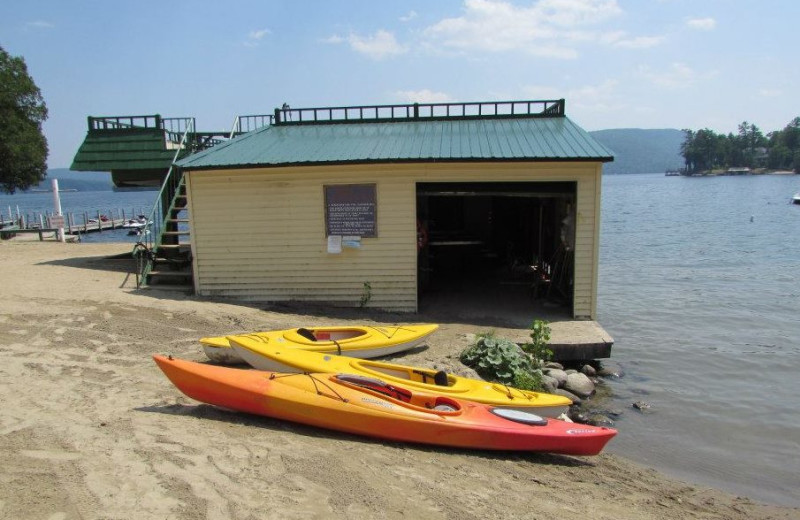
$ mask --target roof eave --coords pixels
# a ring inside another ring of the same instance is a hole
[[[458,158],[436,159],[385,159],[363,160],[321,161],[312,161],[277,163],[267,163],[204,165],[195,166],[187,165],[179,165],[183,171],[231,170],[265,168],[312,166],[358,165],[369,164],[389,164],[393,163],[402,164],[443,163],[461,163],[465,162],[482,163],[509,162],[598,162],[606,163],[615,161],[613,156],[603,156],[601,157],[575,157],[565,158],[553,157],[531,158],[497,158],[493,159],[481,158]]]

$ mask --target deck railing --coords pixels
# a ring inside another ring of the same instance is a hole
[[[274,115],[240,115],[235,118],[232,127],[230,134],[230,139],[241,134],[256,130],[265,126],[273,125],[274,119]]]
[[[273,124],[279,125],[319,123],[344,123],[455,119],[533,117],[561,117],[565,115],[565,99],[557,100],[536,100],[457,103],[421,103],[397,105],[384,105],[304,108],[294,109],[287,106],[275,109]]]
[[[177,117],[165,118],[155,113],[154,115],[116,116],[90,116],[87,118],[89,131],[127,130],[143,128],[144,129],[159,129],[164,131],[167,142],[178,143],[189,128],[195,129],[195,118],[191,117]]]

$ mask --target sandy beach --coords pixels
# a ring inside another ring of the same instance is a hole
[[[0,400],[0,518],[15,519],[313,519],[317,518],[536,519],[580,516],[593,519],[800,519],[800,510],[758,503],[702,486],[681,482],[616,456],[581,457],[464,451],[383,442],[222,410],[187,399],[163,376],[150,358],[155,352],[198,361],[206,360],[196,340],[200,337],[312,324],[427,321],[425,316],[291,306],[244,305],[201,299],[177,290],[150,288],[137,291],[131,261],[106,258],[131,250],[128,244],[65,244],[49,241],[10,240],[0,242]],[[469,335],[486,328],[455,320],[443,324],[424,349],[402,357],[406,363],[454,367]]]

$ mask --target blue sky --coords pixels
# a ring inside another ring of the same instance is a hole
[[[199,130],[229,130],[236,115],[270,113],[285,101],[293,107],[566,98],[567,116],[587,130],[614,128],[710,128],[720,132],[735,132],[739,122],[749,120],[765,132],[780,129],[800,113],[799,0],[349,0],[208,2],[203,0],[127,1],[0,0],[0,46],[13,55],[23,57],[49,108],[50,116],[44,127],[50,146],[49,168],[68,167],[86,132],[86,116],[155,114],[196,117]]]

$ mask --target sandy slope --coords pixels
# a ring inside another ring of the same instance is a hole
[[[121,244],[68,244],[16,241],[0,242],[0,519],[156,518],[160,519],[349,518],[523,518],[527,519],[581,516],[594,519],[723,518],[727,519],[800,518],[800,510],[761,505],[714,490],[678,482],[614,456],[586,458],[447,450],[374,441],[282,422],[223,411],[186,399],[165,379],[150,358],[152,353],[165,353],[196,360],[204,359],[196,341],[201,336],[270,328],[351,321],[422,321],[426,318],[329,310],[302,315],[290,308],[276,311],[201,300],[172,291],[136,289],[127,261],[103,259],[128,249]],[[466,344],[464,334],[482,331],[469,324],[447,323],[430,339],[429,349],[410,355],[414,363],[454,366],[454,357]]]

